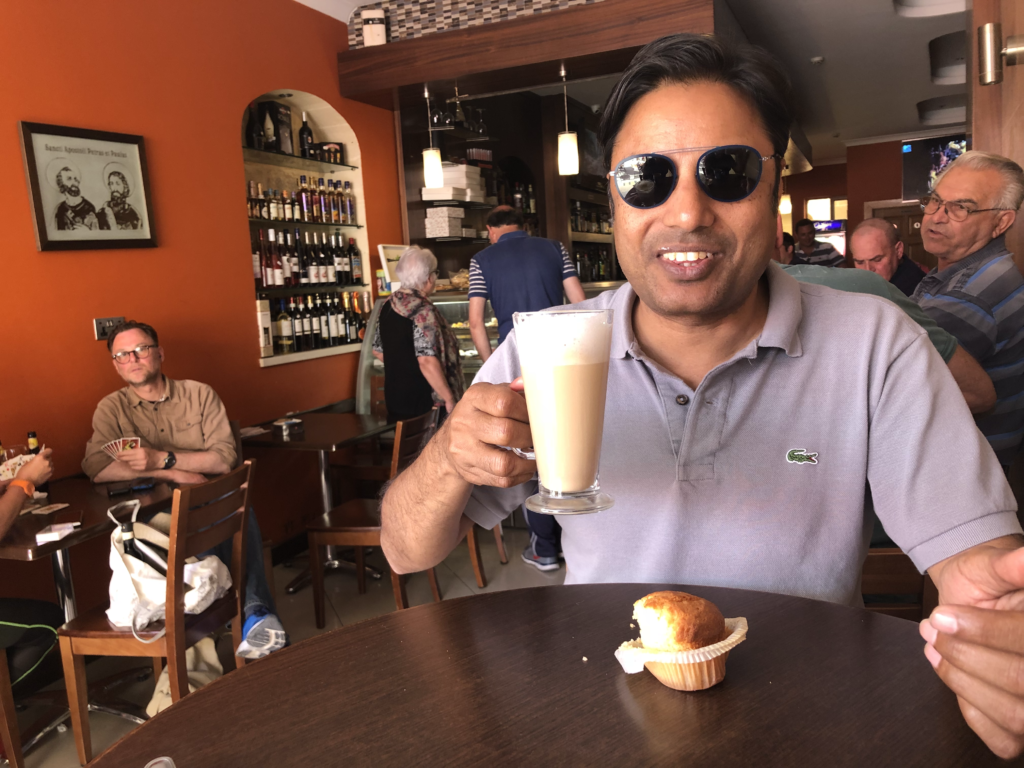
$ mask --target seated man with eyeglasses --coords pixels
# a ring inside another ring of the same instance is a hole
[[[957,338],[960,345],[980,363],[996,387],[996,406],[986,413],[975,415],[976,423],[994,449],[1001,464],[1007,469],[1021,446],[1024,435],[1024,289],[1024,280],[1005,244],[1005,233],[1013,224],[1024,197],[1024,171],[1016,162],[994,154],[971,150],[958,158],[940,175],[931,194],[922,199],[923,218],[921,231],[925,249],[936,257],[939,265],[924,277],[911,296],[936,323]]]
[[[211,386],[191,380],[173,380],[161,374],[164,355],[155,328],[130,320],[115,328],[107,340],[115,370],[128,385],[101,400],[93,416],[93,434],[87,445],[82,469],[95,483],[128,480],[144,476],[181,484],[201,484],[210,476],[227,473],[237,464],[235,442],[224,406]],[[258,658],[285,646],[288,638],[276,614],[264,571],[261,534],[254,514],[250,509],[247,527],[247,574],[245,588],[243,642],[236,654],[248,658]],[[119,452],[114,459],[102,449],[113,439],[139,437],[140,447]],[[231,547],[230,539],[209,551],[230,565]]]

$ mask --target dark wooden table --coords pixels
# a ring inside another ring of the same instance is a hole
[[[311,412],[299,415],[305,425],[303,433],[285,438],[275,435],[272,429],[267,433],[243,439],[243,445],[258,448],[277,448],[295,451],[314,451],[318,452],[322,510],[325,515],[334,508],[330,462],[330,453],[344,447],[359,443],[393,429],[394,425],[371,415],[361,415],[354,413],[323,413]],[[334,552],[334,547],[328,547],[328,556],[323,564],[324,570],[331,571],[341,568],[355,567],[353,563],[339,559]],[[311,574],[308,568],[285,587],[287,594],[294,594],[310,584]],[[367,572],[376,579],[381,579],[381,572],[367,565]]]
[[[156,511],[171,506],[172,486],[160,482],[148,493],[133,495],[124,494],[109,498],[105,484],[94,485],[85,476],[68,478],[51,482],[47,504],[68,503],[68,508],[44,515],[26,513],[19,516],[7,534],[0,541],[0,558],[23,561],[34,561],[50,555],[53,565],[55,583],[62,608],[68,621],[77,614],[71,577],[70,548],[76,545],[99,536],[109,535],[114,526],[106,514],[108,509],[119,502],[138,498],[141,502],[140,514]],[[81,521],[80,528],[58,541],[36,544],[36,533],[54,522],[70,522]]]
[[[484,594],[400,611],[311,638],[230,674],[180,701],[119,741],[95,761],[95,768],[137,768],[156,756],[168,755],[182,768],[241,766],[591,766],[972,766],[1004,765],[963,722],[954,695],[941,683],[924,657],[916,623],[822,602],[748,591],[698,587],[684,589],[713,600],[727,617],[747,617],[749,637],[730,654],[725,682],[704,692],[671,691],[647,672],[626,676],[612,654],[621,642],[639,636],[631,624],[632,601],[663,586],[614,584],[540,588]]]

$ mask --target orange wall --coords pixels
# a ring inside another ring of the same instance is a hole
[[[901,142],[895,141],[859,146],[852,146],[847,148],[847,183],[849,207],[848,231],[864,220],[863,207],[866,202],[872,201],[898,199],[902,198],[902,165]]]
[[[265,92],[287,88],[316,94],[334,106],[353,128],[360,142],[365,190],[357,190],[373,254],[379,242],[401,242],[402,233],[392,113],[339,97],[336,55],[347,48],[347,26],[291,0],[183,0],[174,3],[100,0],[72,8],[50,3],[8,3],[0,29],[0,67],[4,83],[0,121],[0,206],[5,215],[0,257],[0,309],[4,317],[0,361],[0,438],[7,444],[22,442],[30,428],[56,450],[57,476],[78,472],[96,402],[120,385],[103,343],[93,340],[91,318],[121,315],[151,323],[160,333],[168,376],[206,381],[219,392],[231,416],[245,425],[353,396],[356,354],[260,370],[245,195],[245,177],[239,143],[241,119],[248,101]],[[144,135],[158,249],[37,252],[17,127],[18,119]]]

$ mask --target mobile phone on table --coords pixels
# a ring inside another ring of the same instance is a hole
[[[151,477],[139,477],[131,481],[130,490],[135,493],[150,490],[154,488],[156,483],[155,479]]]

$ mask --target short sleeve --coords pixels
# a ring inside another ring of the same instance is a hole
[[[565,245],[559,242],[558,246],[560,250],[562,258],[562,277],[563,281],[578,276],[576,268]]]
[[[886,281],[887,297],[896,304],[913,320],[927,332],[929,339],[942,358],[944,362],[948,363],[957,349],[958,343],[955,337],[943,329],[918,305],[893,284]]]
[[[919,299],[919,305],[937,324],[955,337],[961,346],[981,364],[996,351],[998,325],[993,314],[973,301],[963,297],[945,294],[930,296],[926,294],[922,297],[915,291],[915,297]]]
[[[488,299],[489,295],[485,278],[476,258],[474,257],[470,261],[469,278],[469,287],[468,298],[479,298]]]
[[[972,416],[948,369],[921,334],[891,361],[877,391],[870,395],[873,402],[869,428],[868,479],[877,514],[887,532],[922,572],[943,559],[1000,536],[1021,533],[1014,498],[1001,467],[989,443],[976,426]],[[927,390],[931,397],[919,396]]]

